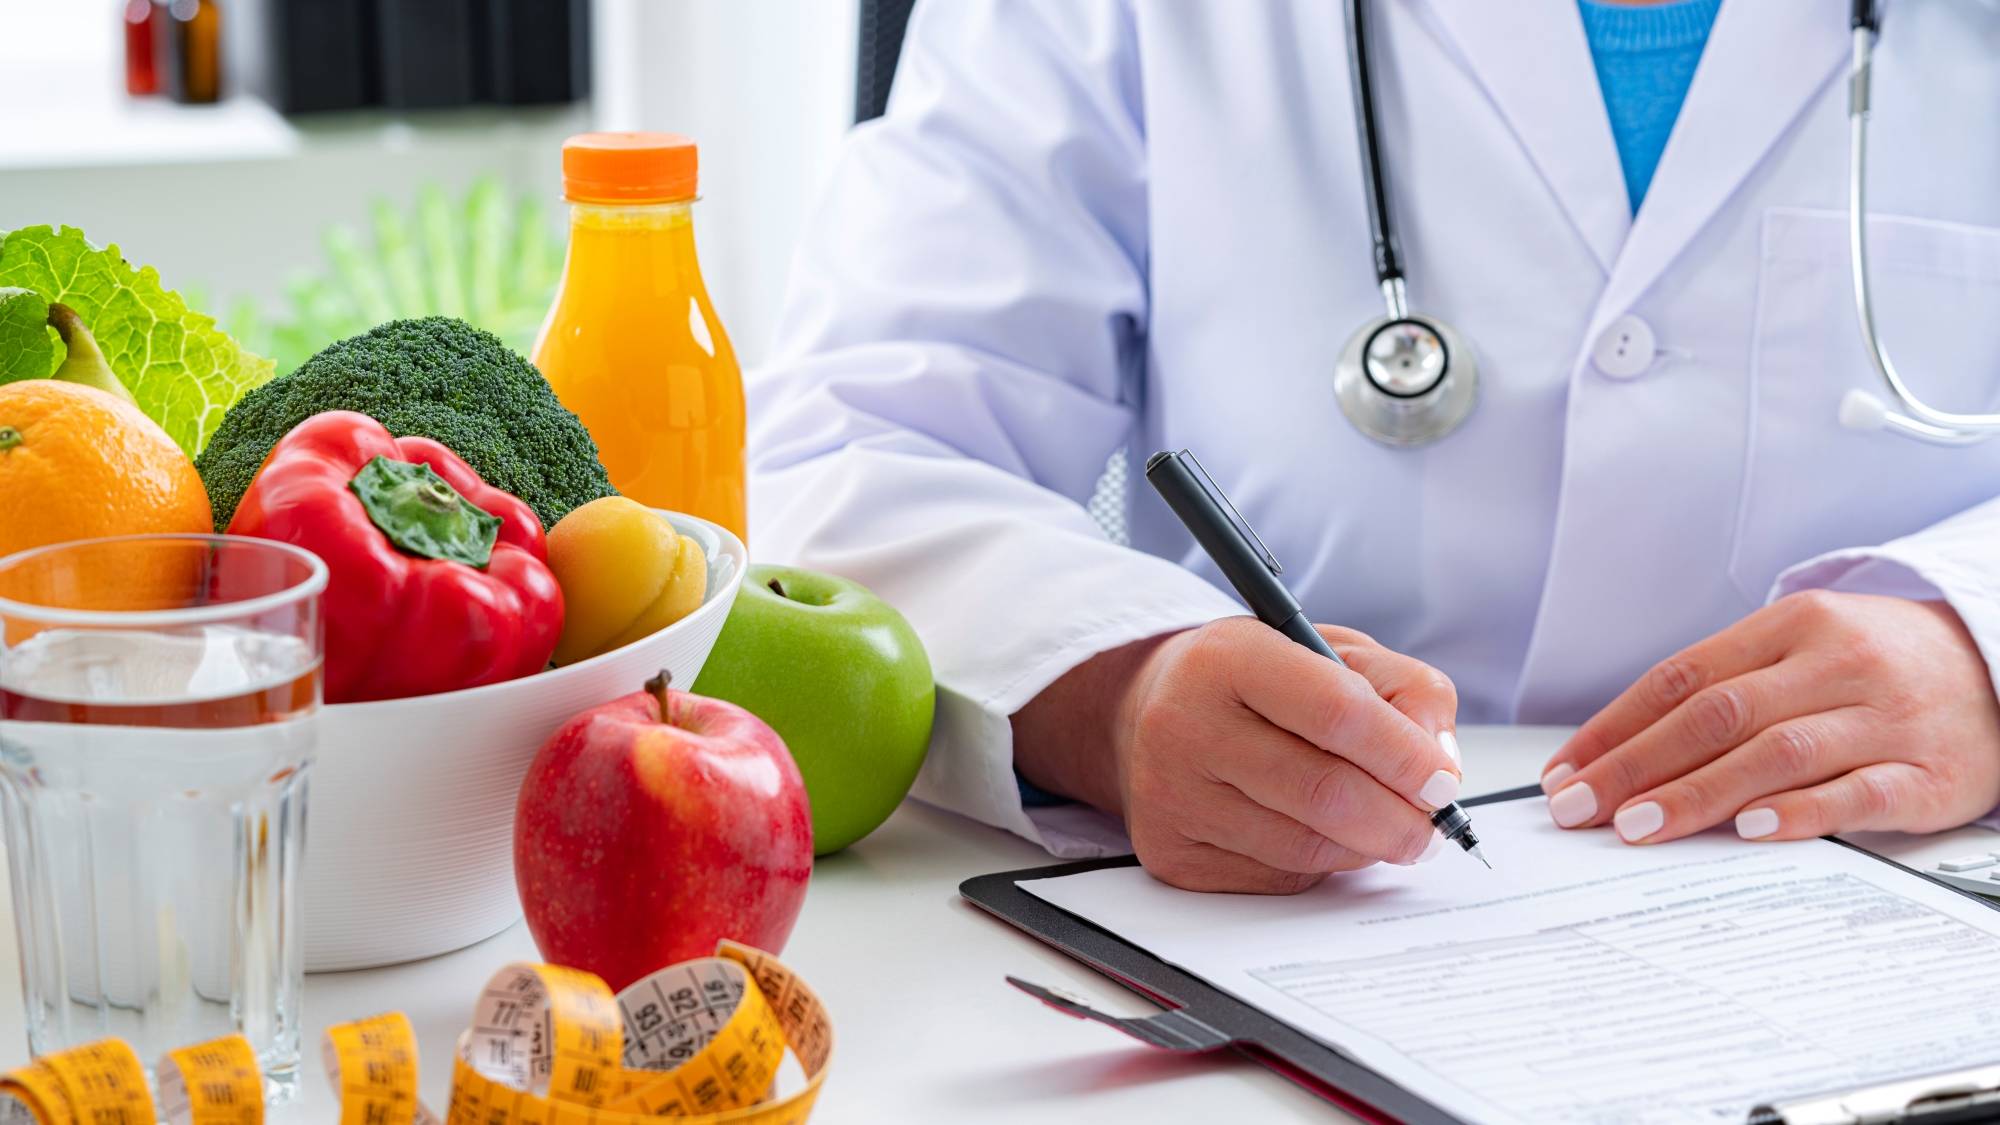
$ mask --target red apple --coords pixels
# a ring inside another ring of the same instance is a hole
[[[718,939],[729,938],[775,953],[781,950],[801,908],[813,862],[810,809],[799,771],[781,738],[760,719],[734,704],[668,689],[664,672],[639,691],[572,718],[538,751],[523,782],[515,825],[515,877],[530,931],[545,960],[595,973],[616,991],[655,969],[712,953]]]

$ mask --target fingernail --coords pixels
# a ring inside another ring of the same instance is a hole
[[[1775,810],[1766,807],[1746,810],[1738,814],[1735,820],[1735,828],[1741,838],[1749,840],[1765,838],[1773,834],[1779,829],[1779,817]]]
[[[1664,811],[1660,803],[1647,801],[1621,810],[1613,818],[1614,828],[1622,839],[1629,843],[1643,840],[1660,830],[1664,823]]]
[[[1460,780],[1456,775],[1448,771],[1439,770],[1430,776],[1420,790],[1418,795],[1421,800],[1433,809],[1441,808],[1455,800],[1460,790]]]
[[[1560,785],[1564,781],[1576,772],[1576,767],[1566,762],[1562,762],[1550,768],[1542,777],[1540,783],[1544,793],[1553,794]]]
[[[1578,782],[1561,790],[1549,799],[1549,810],[1555,822],[1562,827],[1574,827],[1591,819],[1597,812],[1597,800],[1589,784]]]
[[[1438,731],[1437,740],[1440,746],[1455,764],[1460,764],[1462,760],[1460,748],[1454,732],[1447,730]]]
[[[1445,842],[1440,831],[1433,829],[1428,843],[1415,862],[1419,864],[1427,862],[1435,858],[1441,851]]]

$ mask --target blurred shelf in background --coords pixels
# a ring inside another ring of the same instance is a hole
[[[390,152],[437,137],[524,125],[530,129],[587,121],[591,53],[589,0],[200,0],[204,17],[222,19],[222,96],[215,105],[188,105],[164,96],[177,72],[171,5],[159,5],[150,80],[162,94],[134,97],[132,53],[145,36],[134,31],[130,13],[152,1],[66,0],[8,6],[0,24],[0,103],[31,107],[0,124],[0,169],[46,169],[287,157],[315,145],[374,146]]]
[[[229,73],[219,105],[191,106],[127,94],[124,25],[118,0],[0,0],[0,205],[0,228],[66,222],[158,269],[170,286],[194,290],[218,313],[242,297],[268,309],[284,306],[298,273],[323,267],[330,230],[369,231],[377,202],[408,208],[430,187],[456,200],[482,178],[560,214],[559,149],[566,135],[594,128],[668,130],[695,136],[702,150],[702,254],[712,294],[746,363],[757,360],[776,321],[792,250],[852,117],[857,0],[593,0],[585,26],[567,0],[396,0],[519,18],[486,24],[482,105],[463,109],[339,109],[380,89],[374,52],[343,45],[347,16],[386,0],[292,0],[301,33],[295,73],[317,64],[343,79],[290,103],[255,66],[267,0],[217,0]],[[248,90],[307,112],[288,118]],[[532,76],[521,60],[562,63]]]
[[[34,114],[9,121],[0,137],[0,172],[281,159],[315,152],[371,150],[389,156],[437,143],[479,138],[503,141],[509,136],[558,137],[589,127],[588,107],[508,108],[484,107],[443,112],[387,113],[372,111],[286,119],[259,98],[239,94],[212,106],[182,106],[162,100],[131,101],[121,95],[91,99],[78,90],[61,114]]]
[[[238,97],[210,107],[182,107],[166,101],[134,101],[106,85],[58,77],[46,82],[32,82],[38,98],[61,103],[61,110],[22,116],[9,122],[0,141],[0,170],[62,168],[210,160],[283,155],[297,144],[293,129],[261,100]],[[4,82],[8,86],[26,76],[16,72]]]

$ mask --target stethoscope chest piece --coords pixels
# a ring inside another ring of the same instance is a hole
[[[1383,443],[1401,446],[1420,445],[1440,439],[1460,425],[1473,409],[1477,395],[1477,370],[1470,349],[1451,326],[1424,317],[1383,317],[1368,321],[1350,337],[1336,365],[1334,391],[1342,412],[1363,434]]]
[[[1462,423],[1474,407],[1477,394],[1477,371],[1471,349],[1457,332],[1439,320],[1410,313],[1398,241],[1389,204],[1386,174],[1378,139],[1366,0],[1346,0],[1347,40],[1362,171],[1362,188],[1368,216],[1374,270],[1387,313],[1362,325],[1347,342],[1336,364],[1334,387],[1340,410],[1366,436],[1392,446],[1417,446],[1443,438]]]

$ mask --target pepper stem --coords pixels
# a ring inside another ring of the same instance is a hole
[[[658,702],[661,721],[668,725],[675,725],[672,716],[673,703],[670,691],[671,677],[671,670],[661,669],[655,676],[646,681],[644,689],[655,697]]]
[[[425,481],[416,491],[417,496],[425,506],[436,512],[445,513],[456,512],[461,499],[449,484],[439,478]]]
[[[348,484],[372,522],[396,548],[421,558],[454,561],[484,570],[489,565],[502,520],[468,502],[427,464],[398,461],[385,456],[376,456],[360,469]]]
[[[22,443],[24,437],[17,428],[10,426],[0,426],[0,453],[7,452]]]

